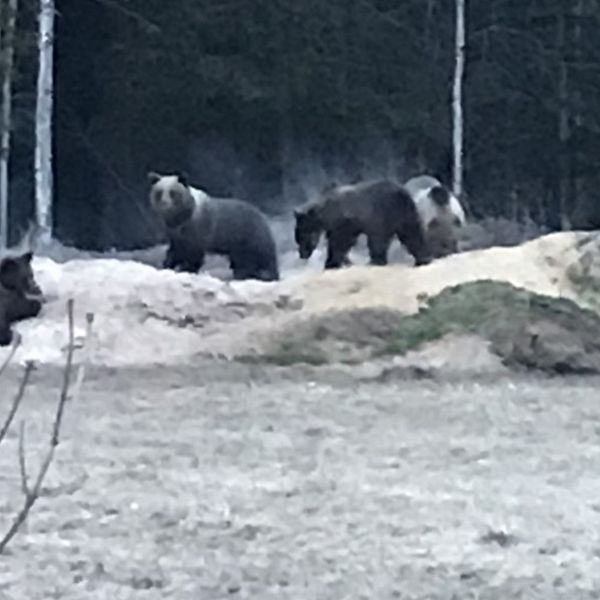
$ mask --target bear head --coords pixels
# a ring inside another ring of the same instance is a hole
[[[306,260],[310,257],[318,245],[322,231],[322,226],[318,212],[318,207],[315,205],[308,205],[294,210],[295,222],[294,238],[297,245],[300,258]]]
[[[426,240],[431,256],[436,259],[444,257],[454,253],[458,252],[458,245],[456,233],[456,224],[445,219],[433,219],[429,224],[426,231]]]
[[[21,296],[28,297],[32,296],[37,297],[41,297],[42,293],[35,280],[33,270],[31,264],[33,256],[33,252],[29,251],[21,255],[4,257],[0,262],[0,284],[6,291],[15,293]]]
[[[464,210],[455,195],[445,186],[435,179],[426,176],[413,180],[414,191],[413,196],[423,227],[428,245],[433,258],[442,258],[458,251],[458,242],[457,237],[458,231],[465,223]],[[420,189],[416,184],[424,184]]]
[[[188,220],[193,214],[196,204],[192,189],[189,185],[186,177],[183,173],[178,173],[167,175],[163,175],[153,172],[149,172],[148,177],[151,186],[149,196],[151,209],[163,219],[168,226],[176,226]]]

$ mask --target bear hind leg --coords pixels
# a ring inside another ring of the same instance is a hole
[[[258,264],[249,257],[249,254],[242,255],[238,254],[232,254],[229,259],[230,267],[234,280],[260,279],[260,269]]]
[[[262,281],[277,281],[280,277],[277,267],[262,265],[238,259],[238,260],[230,260],[230,266],[235,280],[239,280],[254,279]]]

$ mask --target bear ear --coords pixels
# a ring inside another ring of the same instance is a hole
[[[177,179],[181,184],[187,187],[189,186],[187,173],[183,172],[178,172],[177,174],[176,172]]]
[[[25,263],[27,264],[31,263],[31,262],[33,258],[33,251],[28,251],[21,255],[20,260]]]
[[[155,172],[151,171],[147,173],[147,178],[149,182],[153,185],[157,183],[161,178],[161,177],[162,176]]]
[[[435,186],[430,189],[429,195],[432,201],[436,204],[441,207],[447,206],[450,201],[450,194],[447,188],[441,185]]]

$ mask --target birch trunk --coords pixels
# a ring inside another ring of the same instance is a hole
[[[18,6],[18,0],[9,0],[6,14],[2,15],[5,19],[5,28],[3,33],[4,49],[2,60],[2,105],[0,125],[0,249],[5,249],[8,245],[8,220],[9,182],[8,171],[10,151],[10,138],[12,123],[12,86],[16,21]]]
[[[456,11],[455,32],[455,64],[453,88],[452,104],[453,154],[453,193],[458,197],[462,196],[463,188],[463,144],[464,140],[463,125],[463,87],[465,56],[465,6],[466,0],[456,0],[455,6]]]
[[[55,4],[54,0],[40,0],[39,29],[38,39],[39,63],[37,86],[36,125],[35,176],[36,222],[41,231],[42,239],[50,240],[53,226],[52,217],[53,186],[52,165],[52,123],[53,101],[53,59]]]
[[[559,53],[558,94],[559,105],[558,126],[558,133],[560,145],[560,216],[561,230],[571,229],[568,216],[570,205],[569,191],[570,185],[570,172],[569,163],[570,159],[569,140],[571,133],[571,119],[569,103],[569,72],[566,58],[567,44],[566,21],[566,15],[563,11],[558,15],[557,34],[557,49]]]

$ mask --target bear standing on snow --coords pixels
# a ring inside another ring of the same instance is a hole
[[[408,180],[404,185],[412,197],[417,208],[427,242],[433,258],[439,258],[457,252],[458,248],[457,237],[457,229],[465,225],[465,213],[458,199],[437,179],[428,175],[421,175]]]
[[[241,200],[229,198],[213,198],[201,190],[188,185],[185,177],[180,174],[164,175],[149,172],[148,176],[151,183],[150,198],[151,207],[161,218],[165,224],[169,245],[164,264],[164,268],[196,272],[203,266],[205,254],[210,253],[228,256],[235,279],[257,279],[265,281],[279,280],[279,269],[275,242],[267,220],[261,211],[249,203]]]
[[[295,210],[295,237],[301,259],[308,259],[319,242],[320,235],[324,230],[327,240],[327,250],[326,269],[337,268],[348,262],[347,254],[362,233],[366,235],[371,265],[386,265],[389,246],[393,238],[397,237],[415,259],[416,266],[430,262],[430,256],[417,210],[410,194],[401,185],[385,180],[377,180],[357,184],[328,187],[323,190],[320,199]]]
[[[12,323],[29,318],[35,317],[40,313],[42,306],[42,294],[34,278],[31,262],[33,256],[31,251],[21,255],[4,257],[0,262],[0,346],[5,346],[10,344],[13,338],[11,327]]]

